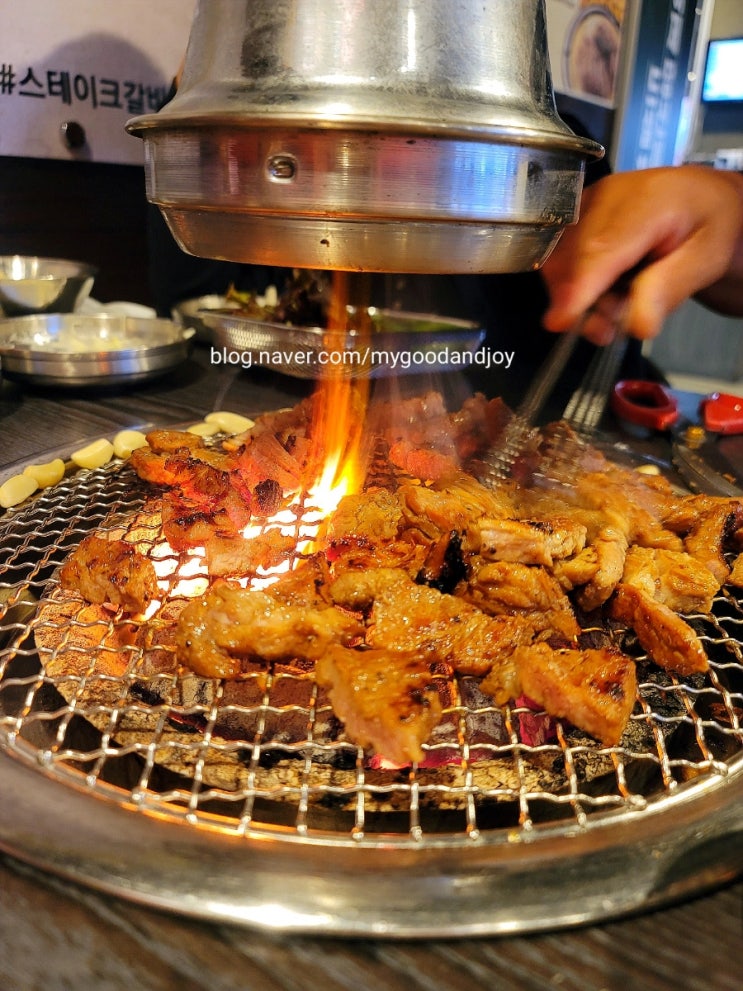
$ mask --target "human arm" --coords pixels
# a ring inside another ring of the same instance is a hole
[[[641,270],[633,277],[622,312],[624,330],[641,339],[653,337],[661,330],[665,317],[690,296],[725,314],[743,314],[743,176],[737,173],[690,165],[617,173],[600,180],[584,192],[579,223],[567,229],[542,271],[550,296],[550,305],[544,317],[544,326],[553,331],[567,330],[609,290],[623,275],[642,263]],[[618,305],[604,298],[596,311],[586,321],[582,332],[595,343],[606,343],[613,334],[612,320]]]

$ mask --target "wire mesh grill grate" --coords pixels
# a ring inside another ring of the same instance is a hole
[[[168,641],[143,644],[120,615],[87,611],[79,602],[70,613],[46,615],[37,604],[55,598],[57,568],[83,537],[96,528],[135,527],[138,541],[157,555],[159,532],[147,524],[145,491],[129,468],[112,466],[67,480],[6,520],[0,536],[0,741],[6,750],[36,770],[104,799],[199,827],[218,826],[239,835],[264,828],[362,840],[381,832],[403,843],[453,833],[476,837],[493,830],[530,831],[544,822],[573,829],[596,816],[646,809],[670,797],[683,783],[704,775],[723,779],[743,753],[743,605],[725,589],[716,599],[712,614],[690,617],[710,654],[710,672],[683,681],[658,670],[637,652],[639,687],[635,710],[621,746],[606,748],[571,728],[523,706],[495,707],[470,677],[453,684],[443,720],[420,766],[397,768],[364,754],[346,740],[327,700],[309,676],[287,666],[251,672],[242,683],[210,683],[176,674]]]

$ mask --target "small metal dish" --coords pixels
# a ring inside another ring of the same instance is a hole
[[[212,363],[246,368],[265,367],[296,378],[316,378],[328,369],[341,370],[352,377],[380,378],[392,375],[461,370],[474,363],[474,357],[484,340],[486,332],[475,322],[442,316],[394,311],[370,307],[367,311],[372,331],[367,340],[352,325],[357,317],[356,308],[348,307],[350,329],[340,334],[329,346],[328,332],[321,327],[306,327],[260,321],[227,309],[202,310],[202,321],[213,330]]]
[[[162,374],[182,362],[188,355],[193,329],[186,329],[169,320],[101,314],[50,314],[26,316],[0,320],[0,367],[7,378],[20,379],[43,385],[70,386],[107,385],[142,381]]]
[[[213,340],[213,332],[204,320],[204,311],[215,311],[219,313],[223,313],[231,308],[240,308],[238,303],[231,304],[227,297],[216,294],[210,294],[181,301],[171,309],[172,320],[185,328],[193,328],[195,332],[195,337],[197,341],[209,343]]]
[[[0,314],[10,317],[39,313],[66,313],[74,311],[90,294],[97,271],[95,267],[82,262],[33,256],[10,255],[0,257]]]

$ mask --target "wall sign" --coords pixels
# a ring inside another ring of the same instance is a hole
[[[184,54],[196,0],[121,0],[116,4],[85,0],[26,0],[22,3],[4,1],[0,6],[0,156],[19,156],[136,164],[142,163],[142,142],[126,133],[125,122],[133,116],[154,111],[163,99]]]

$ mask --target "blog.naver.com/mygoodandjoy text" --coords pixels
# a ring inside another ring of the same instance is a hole
[[[216,347],[211,345],[210,361],[212,365],[237,367],[248,369],[255,367],[302,367],[319,370],[336,368],[372,370],[382,368],[390,370],[420,371],[475,366],[486,369],[510,369],[515,357],[515,351],[492,350],[483,348],[475,352],[460,348],[444,346],[433,349],[403,350],[381,349],[370,347],[359,349],[311,349],[293,348],[266,350],[241,350],[225,347]]]

